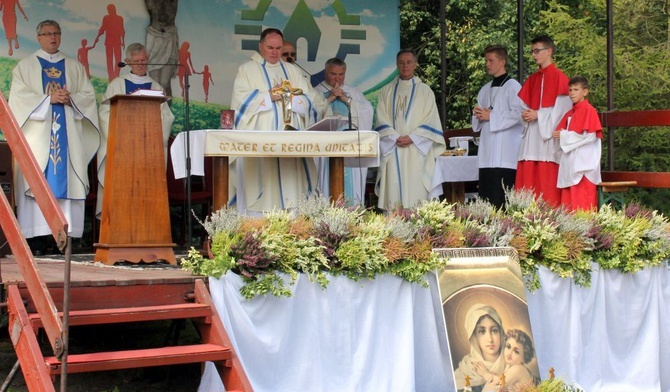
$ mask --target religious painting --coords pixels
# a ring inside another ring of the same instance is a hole
[[[436,249],[440,256],[449,260],[447,265],[439,274],[439,286],[447,333],[447,337],[455,384],[458,391],[496,391],[505,386],[509,391],[522,390],[539,382],[539,372],[524,287],[516,250],[512,248],[471,248],[467,249]]]

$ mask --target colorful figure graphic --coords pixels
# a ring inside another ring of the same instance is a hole
[[[19,1],[20,0],[0,0],[0,9],[3,13],[2,17],[2,21],[5,32],[5,34],[8,44],[8,55],[13,56],[13,49],[17,49],[19,48],[19,43],[16,28],[17,23],[16,10],[17,6],[26,21],[28,21],[28,18]],[[12,45],[12,41],[14,41],[14,48]]]
[[[95,45],[87,46],[87,39],[81,39],[81,47],[78,49],[77,54],[78,61],[84,66],[87,76],[90,80],[90,73],[88,57],[88,52],[95,47]]]
[[[192,62],[190,50],[190,44],[188,41],[184,41],[181,46],[179,52],[179,64],[181,65],[178,69],[179,84],[182,91],[181,97],[184,98],[185,94],[185,75],[188,74],[189,76],[195,74],[195,69]]]
[[[103,17],[102,23],[97,36],[94,42],[95,47],[101,35],[105,33],[105,41],[108,78],[110,81],[119,75],[120,68],[118,66],[118,62],[122,61],[122,51],[125,46],[125,34],[123,17],[117,14],[115,5],[110,3],[107,7],[108,14]]]
[[[197,73],[202,75],[203,77],[203,89],[205,96],[204,102],[207,103],[208,101],[209,88],[210,84],[214,85],[213,79],[209,70],[209,66],[204,64],[204,68],[202,72]]]

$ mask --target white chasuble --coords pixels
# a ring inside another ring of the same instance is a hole
[[[57,199],[69,224],[68,234],[73,237],[79,237],[83,234],[84,202],[90,188],[88,177],[88,164],[92,160],[100,145],[100,133],[98,129],[98,116],[94,90],[87,76],[84,68],[78,61],[65,57],[59,52],[52,54],[39,50],[20,61],[14,69],[9,98],[9,105],[36,159],[40,170],[44,171],[49,160],[53,113],[49,95],[45,94],[42,82],[42,74],[43,70],[38,57],[54,64],[64,59],[66,87],[70,94],[70,105],[64,105],[64,111],[68,142],[67,161],[67,189],[66,198]],[[15,164],[15,192],[18,220],[25,237],[29,238],[52,233],[44,218],[24,177]]]
[[[435,167],[435,159],[445,150],[446,145],[434,95],[431,89],[416,76],[409,80],[396,79],[380,90],[377,108],[377,123],[375,129],[380,135],[380,146],[382,155],[375,188],[378,199],[378,207],[386,210],[401,206],[407,209],[416,206],[420,201],[428,199]],[[397,147],[395,141],[402,135],[409,135],[414,143],[406,147]]]
[[[280,61],[275,64],[268,63],[256,52],[250,61],[240,66],[234,84],[231,108],[235,110],[235,130],[273,130],[282,131],[284,127],[282,100],[272,101],[269,90],[281,84],[282,80],[289,80],[293,88],[300,88],[303,94],[293,96],[290,123],[295,129],[304,129],[323,117],[327,102],[314,90],[295,65]],[[289,208],[307,197],[309,193],[316,190],[317,173],[314,158],[238,158],[232,160],[231,171],[234,169],[236,193],[230,203],[236,203],[240,213],[258,213],[276,208]]]

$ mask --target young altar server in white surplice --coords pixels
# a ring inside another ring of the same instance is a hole
[[[279,86],[283,80],[288,80],[293,88],[302,89],[302,95],[293,95],[290,125],[297,129],[304,129],[323,117],[326,107],[326,102],[318,92],[312,88],[298,67],[281,60],[283,41],[283,34],[279,29],[269,28],[262,32],[259,44],[259,53],[254,53],[249,61],[239,67],[234,84],[231,106],[236,112],[235,129],[248,130],[281,131],[285,128],[281,96],[271,94],[270,90]],[[236,194],[231,204],[236,203],[240,213],[257,214],[276,208],[287,209],[316,190],[317,173],[314,158],[237,158],[234,162]]]
[[[329,105],[325,116],[339,115],[347,119],[351,109],[351,119],[357,119],[357,123],[352,127],[359,130],[371,130],[374,112],[372,105],[358,89],[344,83],[346,75],[346,63],[338,58],[331,58],[325,62],[325,80],[316,86],[317,91],[322,92]],[[367,171],[367,167],[354,168],[346,166],[344,175],[345,185],[345,193],[344,197],[347,205],[355,205],[362,206],[364,201]],[[329,188],[329,171],[328,158],[319,158],[317,162],[319,173],[318,189],[325,195],[330,195]]]
[[[376,182],[375,191],[378,197],[378,208],[385,210],[401,207],[408,208],[416,206],[420,201],[428,199],[435,168],[435,158],[445,151],[446,145],[434,95],[430,88],[414,75],[417,64],[415,54],[409,50],[401,50],[396,57],[399,76],[380,90],[377,108],[377,116],[375,130],[379,132],[380,138],[381,160]]]
[[[107,100],[116,95],[130,94],[138,90],[163,90],[162,86],[148,75],[147,65],[150,61],[146,47],[139,43],[133,43],[126,48],[126,55],[125,62],[130,68],[130,73],[121,75],[110,82],[102,98],[102,102],[99,109],[100,128],[103,134],[102,144],[97,156],[99,185],[96,212],[99,216],[101,210],[104,193],[104,183],[107,149],[107,141],[109,133],[109,126],[110,104]],[[167,163],[167,146],[173,122],[175,118],[167,102],[162,102],[161,107],[161,112],[164,152],[164,156]]]
[[[505,203],[505,189],[513,189],[515,182],[516,170],[523,126],[521,120],[522,102],[518,96],[521,85],[506,72],[506,65],[508,54],[506,48],[497,45],[487,46],[484,52],[487,73],[495,78],[483,86],[478,93],[477,104],[473,110],[472,123],[473,132],[480,132],[480,139],[478,149],[479,180],[478,195],[500,209]]]
[[[34,53],[22,59],[13,70],[13,77],[9,97],[9,105],[51,189],[69,224],[68,235],[72,237],[81,237],[83,233],[85,200],[90,188],[87,169],[100,144],[100,134],[98,128],[98,116],[94,89],[87,76],[84,67],[77,60],[66,57],[59,50],[61,39],[61,28],[55,20],[44,20],[37,26],[37,39],[41,48]],[[50,235],[51,231],[44,218],[24,177],[15,164],[15,192],[19,224],[26,238]]]
[[[555,51],[554,41],[551,37],[544,35],[533,39],[531,52],[535,62],[539,67],[537,71],[529,76],[523,84],[519,96],[524,103],[524,109],[522,115],[524,126],[519,154],[515,185],[515,189],[528,189],[533,191],[537,197],[541,197],[552,206],[556,207],[560,206],[561,190],[557,187],[558,165],[561,155],[561,151],[558,141],[553,138],[552,134],[562,117],[573,106],[568,96],[568,77],[553,64],[553,55]]]

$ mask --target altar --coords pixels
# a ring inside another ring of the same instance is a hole
[[[204,156],[214,156],[214,210],[219,209],[228,203],[228,157],[272,157],[283,158],[308,157],[312,158],[327,157],[332,158],[330,166],[331,194],[340,195],[344,190],[343,167],[371,167],[379,165],[379,134],[374,131],[348,131],[344,132],[326,131],[269,131],[247,130],[200,130],[178,133],[170,150],[175,179],[187,177],[187,158],[190,158],[190,175],[204,175]],[[239,182],[236,185],[240,189],[245,185]]]
[[[215,305],[255,391],[448,391],[454,391],[444,323],[435,274],[425,276],[431,287],[424,288],[392,276],[380,276],[373,281],[354,282],[342,276],[333,278],[327,290],[301,276],[290,298],[260,297],[246,302],[240,295],[241,278],[230,273],[219,279],[210,278],[210,289]],[[594,265],[592,285],[588,288],[578,287],[571,280],[560,278],[544,267],[540,267],[541,290],[526,292],[541,375],[546,378],[550,367],[554,367],[556,376],[589,392],[670,391],[670,313],[670,270],[666,268],[650,268],[631,275],[601,269]],[[203,377],[217,377],[211,371]]]

